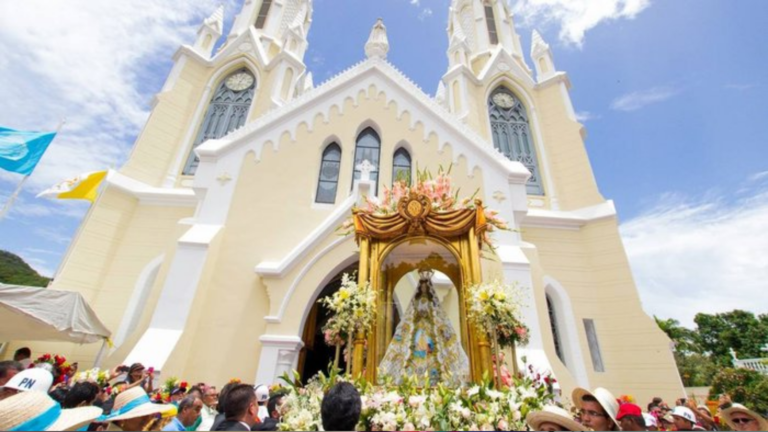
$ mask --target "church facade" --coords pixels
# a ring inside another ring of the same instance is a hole
[[[353,235],[338,235],[337,229],[366,195],[376,195],[397,178],[413,176],[416,168],[451,167],[451,180],[463,191],[474,191],[515,229],[495,234],[496,251],[482,261],[483,275],[517,283],[526,294],[525,320],[531,331],[529,344],[516,352],[537,368],[553,370],[566,396],[575,387],[602,387],[643,400],[656,396],[679,398],[683,392],[668,339],[643,311],[618,230],[616,210],[599,192],[584,145],[585,129],[577,119],[569,95],[569,76],[556,68],[550,48],[535,31],[529,58],[524,53],[506,0],[452,0],[448,26],[448,68],[432,98],[385,60],[389,48],[384,23],[377,22],[365,47],[366,59],[317,87],[304,62],[313,6],[311,0],[247,0],[220,50],[213,51],[223,29],[223,10],[218,10],[201,25],[195,45],[180,47],[172,70],[125,166],[109,175],[106,186],[85,219],[52,286],[82,293],[115,336],[103,364],[107,366],[137,361],[188,380],[221,383],[235,377],[267,384],[293,368],[308,377],[331,361],[318,330],[323,318],[316,301],[337,289],[342,272],[356,269],[360,256]],[[36,352],[58,352],[85,366],[93,361],[99,347],[26,343]],[[364,160],[371,164],[370,175],[360,169]],[[443,303],[457,301],[441,293]]]

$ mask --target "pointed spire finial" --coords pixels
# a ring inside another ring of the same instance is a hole
[[[537,54],[547,50],[550,48],[538,31],[534,29],[532,34],[532,38],[531,55],[534,56]]]
[[[389,50],[389,44],[386,29],[382,19],[380,17],[373,27],[368,41],[365,46],[365,51],[368,58],[378,58],[385,59]]]
[[[221,33],[223,29],[224,11],[224,5],[220,4],[218,8],[214,12],[213,14],[204,20],[204,25],[212,28],[218,32]]]

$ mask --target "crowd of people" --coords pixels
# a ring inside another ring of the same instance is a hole
[[[18,350],[13,361],[0,362],[0,430],[17,431],[45,430],[218,431],[273,431],[279,429],[281,419],[290,408],[285,402],[286,396],[282,389],[231,381],[221,388],[202,383],[190,387],[179,385],[167,390],[166,398],[158,397],[160,390],[153,388],[153,371],[139,364],[114,368],[101,382],[89,379],[77,379],[77,367],[67,367],[64,377],[55,375],[58,371],[30,361],[29,349]],[[727,394],[721,397],[718,410],[714,415],[706,405],[696,405],[691,401],[680,399],[672,408],[660,398],[654,398],[644,411],[639,405],[615,398],[608,390],[600,388],[591,391],[579,388],[570,395],[574,408],[570,411],[554,405],[527,414],[526,423],[531,431],[663,431],[723,430],[748,431],[768,430],[768,419],[744,406],[731,402]],[[353,431],[358,426],[363,405],[360,394],[354,385],[344,382],[334,385],[323,397],[321,409],[323,430]]]

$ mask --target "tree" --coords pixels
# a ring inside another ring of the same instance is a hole
[[[24,261],[23,259],[12,253],[0,250],[0,283],[28,286],[47,287],[50,281],[50,279],[41,276]]]
[[[763,375],[759,372],[747,369],[732,369],[728,368],[723,370],[714,377],[710,391],[710,399],[716,400],[720,394],[728,394],[733,402],[742,404],[755,411],[763,413],[768,411],[768,376]]]
[[[696,353],[702,353],[702,351],[697,333],[694,331],[681,326],[678,320],[670,319],[662,320],[655,316],[654,319],[661,330],[665,332],[675,345],[676,352],[687,354]]]
[[[754,313],[740,310],[736,310],[731,312],[712,315],[700,313],[696,315],[695,320],[698,327],[698,336],[702,350],[710,354],[713,360],[718,364],[724,367],[732,366],[731,348],[735,351],[739,358],[759,358],[765,355],[764,350],[768,342],[768,318],[764,315],[756,317]]]

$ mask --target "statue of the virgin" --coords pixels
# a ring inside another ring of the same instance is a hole
[[[418,291],[412,300],[403,319],[398,326],[391,342],[379,367],[380,378],[391,377],[395,384],[400,384],[404,377],[416,376],[422,378],[428,375],[431,387],[440,383],[455,387],[465,384],[469,378],[469,361],[456,334],[435,293],[431,279],[433,271],[420,271],[420,276]]]

